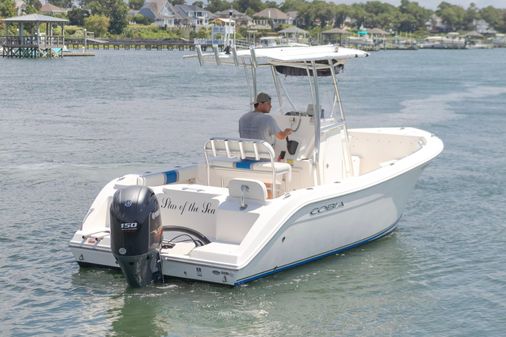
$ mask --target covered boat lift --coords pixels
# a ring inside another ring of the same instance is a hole
[[[30,15],[19,16],[8,18],[2,20],[5,24],[5,29],[6,33],[2,43],[2,57],[21,58],[58,57],[63,57],[63,49],[65,41],[64,36],[64,26],[69,20],[37,14],[28,14]],[[14,36],[7,33],[9,25],[17,25],[18,34]],[[54,27],[61,26],[61,35],[56,36],[54,33]],[[25,34],[25,28],[29,34]]]

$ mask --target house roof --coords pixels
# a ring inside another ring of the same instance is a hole
[[[19,16],[3,19],[1,20],[5,22],[10,22],[14,23],[19,22],[36,22],[34,23],[41,22],[60,22],[58,23],[68,22],[68,20],[39,14],[31,14],[27,15]]]
[[[225,17],[229,18],[231,12],[232,16],[232,17],[237,16],[244,16],[245,14],[235,9],[225,9],[227,10],[218,11],[214,13],[216,15],[223,18]]]
[[[68,10],[54,5],[50,3],[45,3],[44,6],[43,4],[39,10],[40,13],[66,13],[67,11]]]
[[[164,5],[164,1],[160,1],[154,0],[152,1],[146,1],[143,6],[139,9],[139,14],[141,14],[152,19],[155,19],[159,17],[162,9]]]
[[[254,14],[253,16],[256,17],[273,19],[282,20],[287,20],[290,18],[287,14],[276,8],[267,8],[263,10]]]
[[[388,35],[388,32],[385,31],[379,28],[373,28],[368,31],[369,34],[378,35]]]
[[[161,19],[169,17],[175,17],[177,20],[182,18],[176,11],[174,7],[171,3],[166,0],[147,0],[141,8],[138,13],[151,18],[155,20]]]
[[[194,5],[179,4],[174,6],[179,13],[180,11],[180,14],[184,14],[184,16],[187,16],[188,13],[192,11],[207,12],[206,10]]]

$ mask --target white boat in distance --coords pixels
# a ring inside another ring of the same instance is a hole
[[[109,182],[97,196],[83,222],[70,241],[70,248],[80,266],[97,265],[121,268],[130,286],[139,287],[166,276],[233,285],[238,285],[352,248],[387,235],[395,229],[418,178],[427,164],[443,150],[443,141],[429,132],[407,127],[347,129],[338,87],[337,74],[343,67],[346,60],[368,56],[366,52],[328,45],[312,47],[265,48],[236,51],[204,53],[197,47],[199,63],[227,64],[245,68],[248,74],[251,103],[258,92],[257,71],[270,67],[280,113],[274,116],[281,129],[290,127],[295,131],[286,142],[277,142],[274,147],[262,140],[216,137],[205,142],[202,149],[203,160],[200,164],[177,167],[163,172],[125,175]],[[283,81],[301,90],[300,83],[308,84],[307,95],[290,96]]]

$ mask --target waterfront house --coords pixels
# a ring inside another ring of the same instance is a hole
[[[185,5],[175,5],[174,8],[176,12],[182,19],[179,25],[190,26],[197,30],[202,27],[206,27],[210,25],[209,21],[216,17],[212,13],[197,6],[193,5],[189,5],[183,4]]]
[[[435,14],[433,14],[429,20],[425,24],[427,31],[434,33],[445,32],[447,32],[449,28],[448,27],[443,21],[441,17],[440,17]]]
[[[230,18],[234,20],[237,26],[249,27],[253,25],[253,19],[244,13],[242,13],[234,9],[226,9],[228,10],[218,11],[213,14],[217,17],[215,18],[228,19]]]
[[[254,24],[258,26],[266,27],[267,26],[275,29],[284,24],[289,24],[290,26],[293,22],[293,19],[285,13],[280,10],[276,8],[267,8],[263,10],[254,14],[253,16]]]
[[[299,27],[305,26],[303,17],[299,17],[299,12],[297,11],[287,11],[286,13],[291,19],[292,17],[292,24]]]
[[[147,0],[138,12],[140,14],[144,16],[152,21],[160,27],[173,27],[177,25],[179,21],[183,19],[176,11],[174,7],[171,3],[166,0]]]
[[[475,26],[475,31],[480,34],[484,35],[491,36],[495,35],[498,32],[493,28],[491,27],[489,23],[482,19],[478,20],[474,20],[473,23],[474,28]]]

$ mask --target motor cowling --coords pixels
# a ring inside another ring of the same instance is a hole
[[[161,278],[161,264],[159,255],[163,234],[159,204],[155,194],[150,188],[143,186],[128,186],[115,192],[110,208],[111,250],[128,282],[131,287],[142,287]]]

